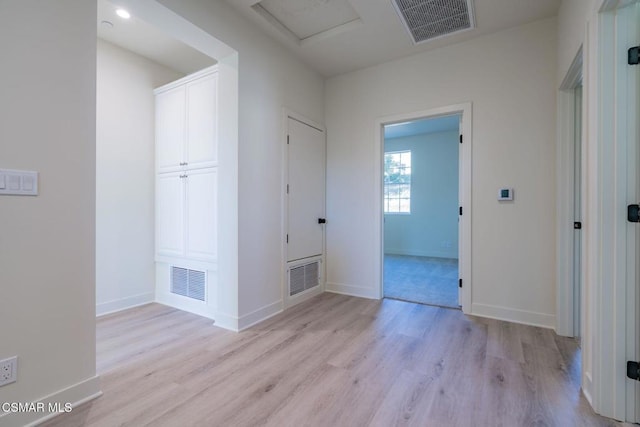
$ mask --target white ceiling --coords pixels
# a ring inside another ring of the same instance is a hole
[[[326,10],[332,6],[343,8],[345,0],[300,0],[299,4],[309,6],[301,12],[292,9],[297,2],[289,0],[268,0],[271,6],[280,8],[279,13],[286,15],[289,20],[287,25],[278,25],[279,20],[265,18],[259,7],[254,7],[260,0],[224,0],[257,25],[266,33],[282,43],[304,62],[326,77],[332,76],[470,39],[476,37],[556,15],[561,0],[474,0],[476,28],[420,44],[414,44],[394,8],[392,0],[346,0],[359,19],[310,36],[286,30],[303,26],[314,16],[308,12],[317,14],[319,20],[324,20],[323,16],[330,13]]]
[[[293,36],[299,40],[306,40],[313,36],[354,21],[358,21],[359,17],[350,5],[347,0],[262,0],[252,6],[256,12],[260,13],[268,20],[276,20],[275,24],[284,27],[284,32],[291,32]]]
[[[384,126],[384,135],[385,139],[389,139],[412,136],[416,135],[459,130],[459,124],[460,116],[458,115],[457,115],[423,119],[389,125]]]
[[[116,15],[116,6],[106,0],[98,0],[98,12],[97,17],[98,37],[102,39],[136,53],[169,68],[184,74],[189,74],[215,64],[215,60],[191,47],[185,44],[167,36],[161,31],[134,16],[126,20]],[[108,21],[114,25],[103,24],[103,21]]]

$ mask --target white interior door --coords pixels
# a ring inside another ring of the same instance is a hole
[[[627,149],[627,204],[640,204],[640,122],[638,118],[640,114],[640,65],[631,65],[623,64],[623,73],[620,77],[624,92],[628,94],[623,114],[623,132],[627,133],[628,142]],[[627,222],[627,302],[628,306],[627,323],[627,360],[640,362],[640,223]],[[636,2],[622,9],[620,16],[622,32],[619,38],[623,41],[623,51],[620,55],[623,61],[627,62],[629,58],[624,56],[628,48],[640,45],[640,29],[637,24],[640,20],[640,1]],[[627,380],[627,421],[640,423],[640,381]]]
[[[461,215],[459,213],[458,220],[458,246],[459,250],[458,261],[458,273],[459,277],[458,296],[458,305],[463,306],[463,295],[461,283],[462,279],[462,265],[463,259],[462,255],[463,241],[463,224]],[[463,200],[462,200],[464,181],[459,179],[458,197],[459,199],[459,207],[463,207]],[[458,157],[458,173],[460,177],[464,167],[463,159],[461,153],[461,148]],[[464,136],[462,115],[459,116],[459,137],[461,141]]]
[[[288,184],[287,204],[288,208],[287,241],[287,262],[322,255],[324,246],[324,227],[319,220],[324,219],[325,211],[325,133],[321,130],[292,118],[288,117],[288,142],[287,146],[288,156]]]

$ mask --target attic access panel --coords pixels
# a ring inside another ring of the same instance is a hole
[[[448,35],[475,28],[475,23],[472,0],[391,0],[395,7],[405,27],[411,36],[415,44],[421,43]]]
[[[361,19],[347,0],[263,0],[251,6],[253,9],[278,27],[290,33],[300,41]]]

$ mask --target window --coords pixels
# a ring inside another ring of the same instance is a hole
[[[411,151],[400,151],[396,152],[389,152],[384,154],[384,213],[410,213],[411,175]]]

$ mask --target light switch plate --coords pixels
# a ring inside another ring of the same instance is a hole
[[[15,170],[7,169],[0,169],[0,195],[19,195],[34,196],[38,195],[38,172],[34,171]]]

